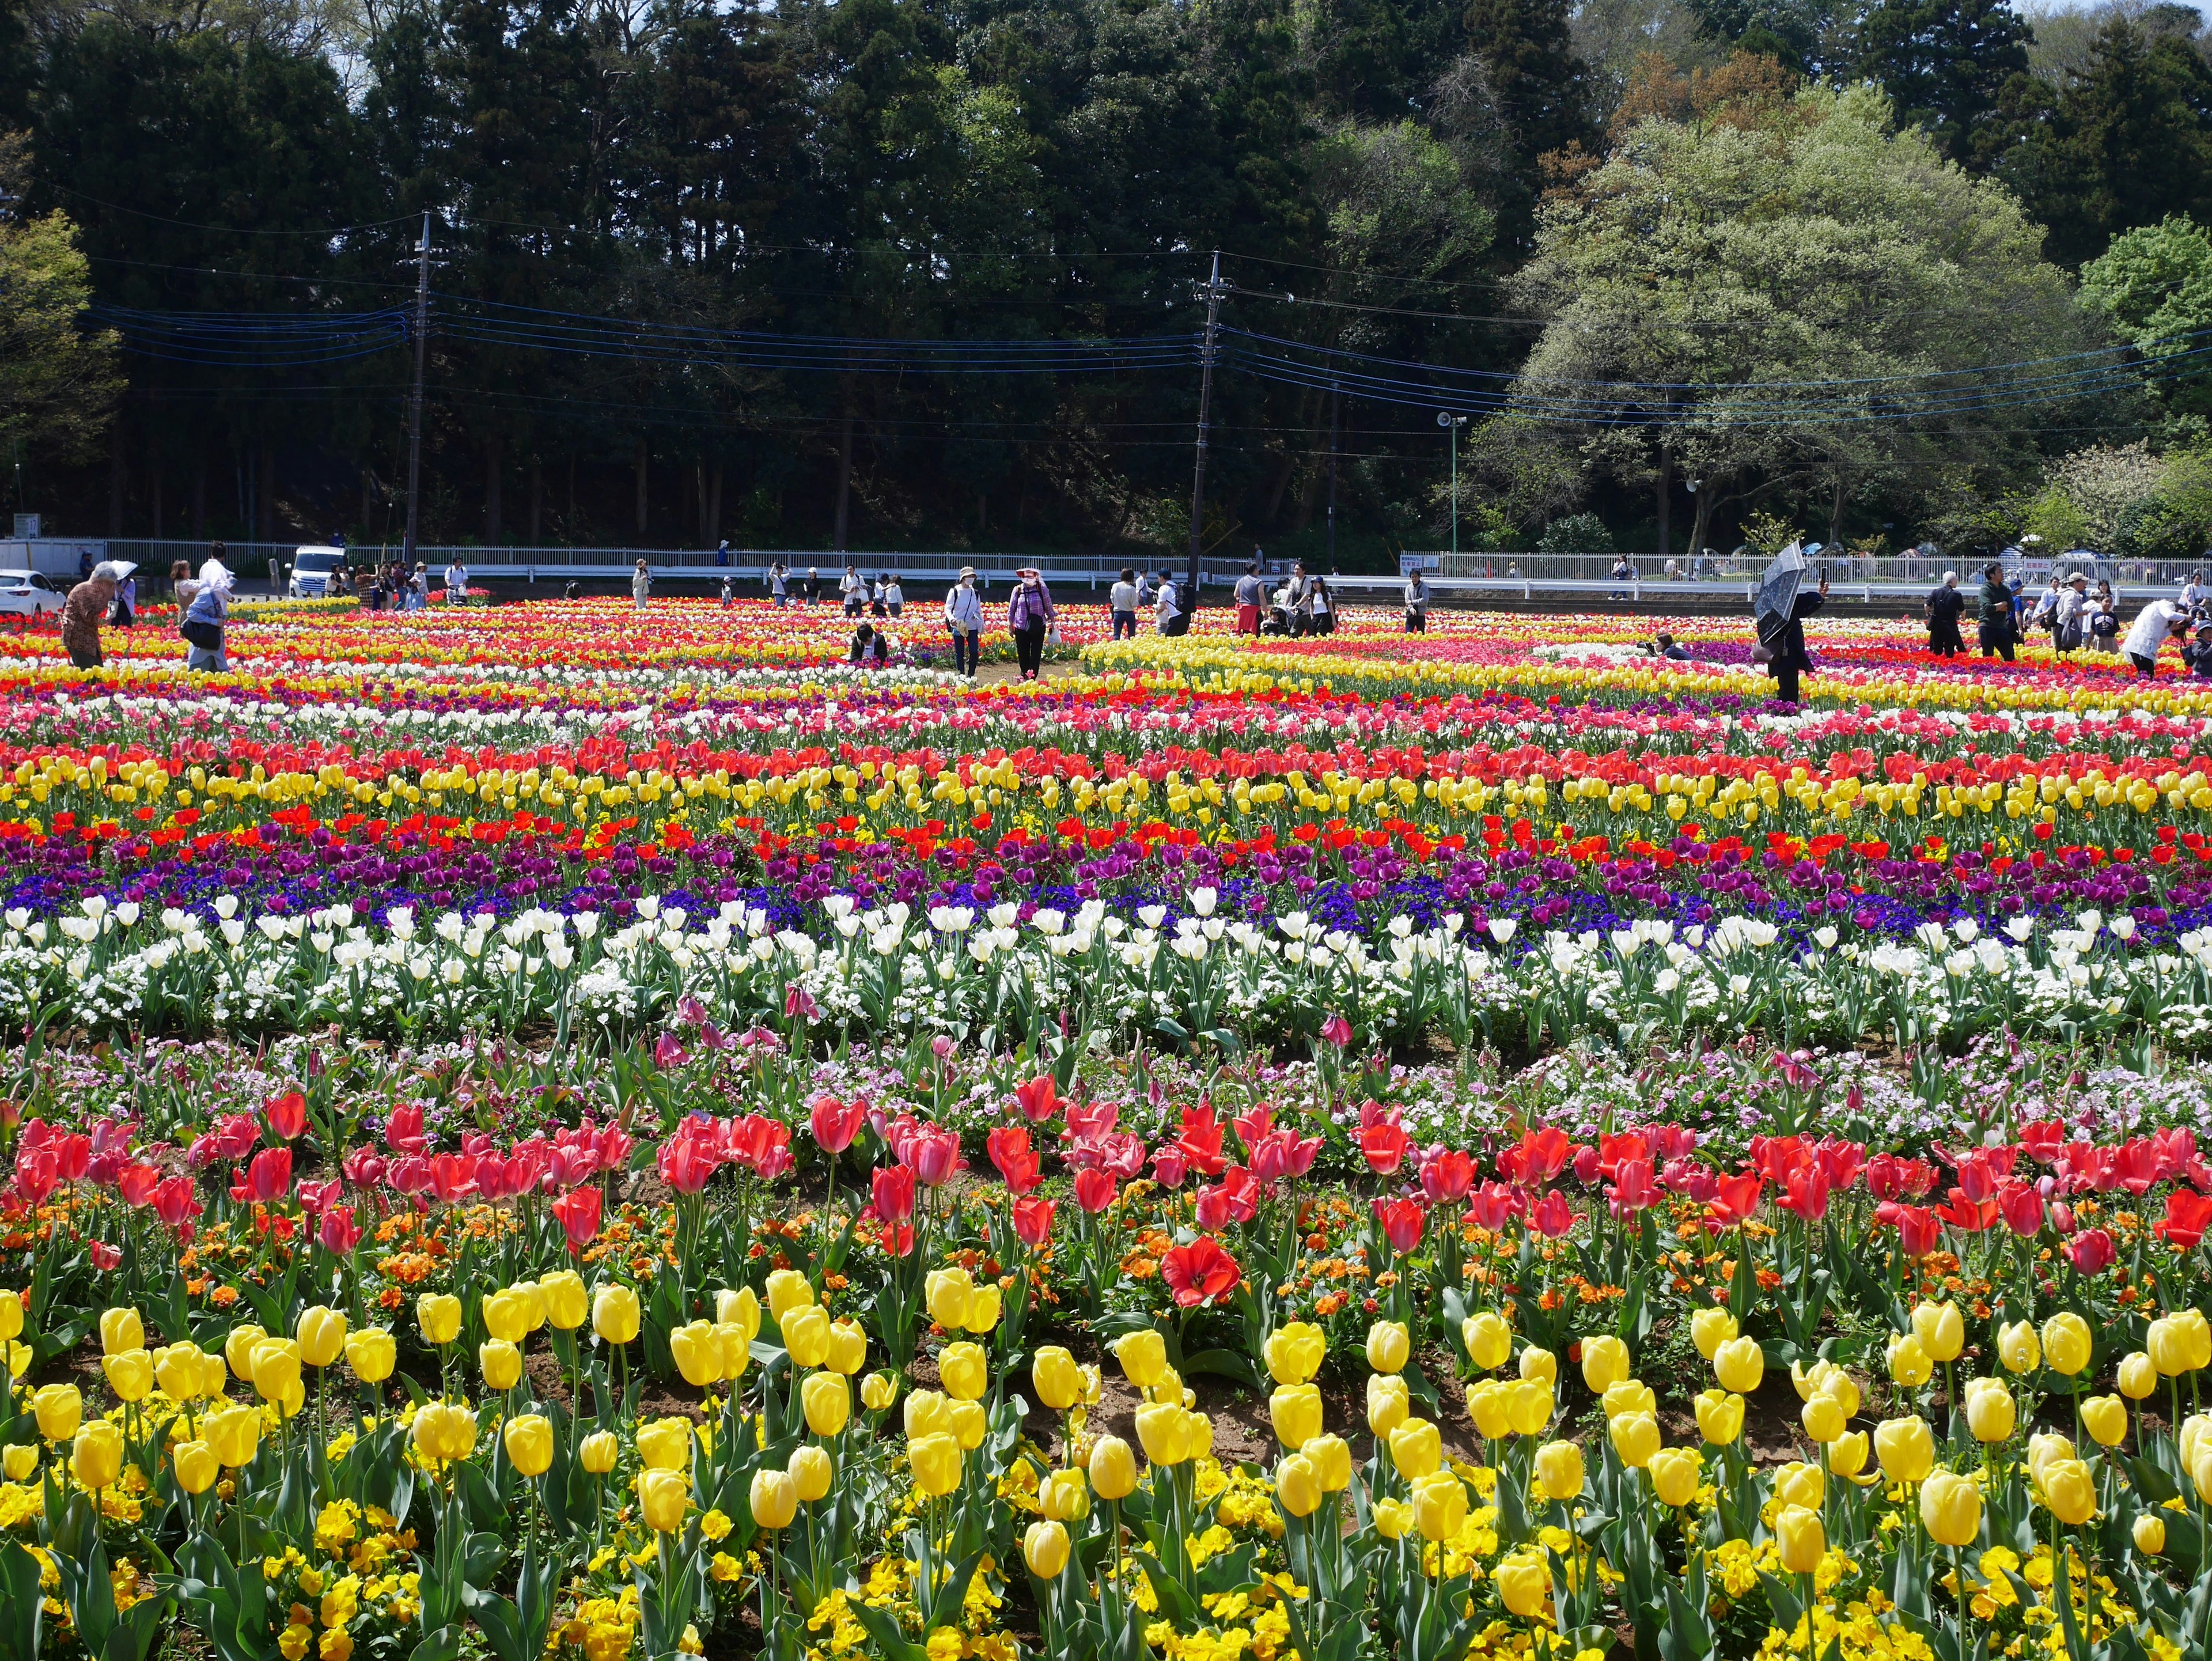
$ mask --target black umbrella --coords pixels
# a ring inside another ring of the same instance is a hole
[[[1800,542],[1793,541],[1775,557],[1763,575],[1753,606],[1759,639],[1771,648],[1778,649],[1781,636],[1790,621],[1808,569]]]

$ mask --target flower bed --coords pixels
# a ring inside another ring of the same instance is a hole
[[[1636,620],[1442,617],[1425,639],[1358,607],[1324,641],[1237,643],[1205,612],[1194,638],[1111,642],[1067,607],[1079,669],[1027,687],[842,665],[842,617],[749,605],[575,603],[408,615],[281,613],[234,626],[234,676],[184,679],[156,630],[112,636],[108,668],[70,670],[36,632],[0,644],[0,1009],[16,1039],[0,1090],[0,1648],[137,1660],[179,1640],[233,1661],[574,1657],[2201,1657],[2212,1584],[2212,1424],[2197,1409],[2211,1354],[2212,1095],[2191,1059],[2212,1043],[2212,746],[2195,686],[2041,660],[1989,666],[1926,659],[1900,624],[1815,625],[1806,709],[1768,703],[1736,618],[1686,621],[1687,666],[1631,658]]]

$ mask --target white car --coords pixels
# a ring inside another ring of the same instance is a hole
[[[303,545],[297,548],[288,587],[289,595],[294,599],[322,599],[350,592],[346,580],[347,554],[345,549],[325,545]]]
[[[62,611],[66,601],[66,592],[46,575],[25,569],[0,569],[0,615],[15,615],[33,619]]]

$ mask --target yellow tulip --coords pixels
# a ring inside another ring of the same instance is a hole
[[[205,1354],[202,1359],[201,1396],[212,1400],[222,1396],[226,1390],[228,1379],[228,1372],[223,1356],[215,1354]]]
[[[100,1490],[112,1484],[120,1474],[125,1447],[121,1433],[115,1425],[105,1420],[96,1420],[82,1426],[74,1439],[71,1462],[72,1474],[86,1489]]]
[[[153,1365],[155,1379],[162,1391],[179,1404],[187,1404],[202,1395],[205,1358],[196,1344],[185,1340],[154,1352]]]
[[[1066,1527],[1059,1520],[1045,1519],[1030,1524],[1024,1533],[1023,1542],[1024,1561],[1032,1573],[1043,1581],[1057,1578],[1066,1567],[1071,1554],[1071,1542]]]
[[[1164,1337],[1158,1330],[1146,1329],[1130,1333],[1121,1339],[1115,1347],[1115,1354],[1129,1382],[1140,1390],[1150,1388],[1164,1373],[1167,1365]]]
[[[529,1331],[529,1307],[524,1297],[516,1288],[509,1287],[492,1291],[481,1300],[481,1311],[487,1335],[494,1340],[519,1346]]]
[[[1720,1347],[1735,1339],[1740,1330],[1736,1319],[1726,1307],[1710,1306],[1697,1310],[1692,1316],[1691,1330],[1693,1343],[1702,1359],[1710,1363],[1715,1361]]]
[[[40,1435],[50,1442],[58,1443],[74,1439],[82,1420],[82,1404],[81,1394],[74,1384],[49,1384],[40,1388],[33,1396],[33,1411]]]
[[[1656,1413],[1656,1393],[1647,1385],[1632,1378],[1617,1381],[1607,1388],[1601,1399],[1601,1410],[1608,1421],[1625,1414],[1636,1413]]]
[[[801,1403],[809,1430],[817,1436],[826,1439],[842,1432],[849,1420],[851,1409],[850,1386],[846,1376],[834,1372],[817,1372],[807,1377],[801,1387]]]
[[[1543,1382],[1556,1393],[1558,1383],[1558,1359],[1549,1351],[1532,1346],[1521,1352],[1518,1366],[1521,1378]]]
[[[941,1392],[924,1389],[909,1391],[905,1400],[903,1409],[903,1430],[909,1441],[923,1435],[951,1433],[951,1401]]]
[[[1849,1432],[1827,1445],[1830,1470],[1835,1475],[1847,1478],[1858,1476],[1867,1463],[1869,1450],[1869,1438],[1865,1431]]]
[[[1972,1544],[1979,1534],[1982,1503],[1978,1488],[1972,1480],[1948,1470],[1936,1470],[1929,1475],[1920,1489],[1920,1512],[1923,1526],[1936,1543],[1959,1548]]]
[[[917,1488],[926,1496],[934,1498],[951,1493],[959,1485],[963,1457],[959,1444],[950,1435],[933,1433],[909,1441],[908,1451]]]
[[[1556,1501],[1567,1501],[1581,1495],[1584,1486],[1584,1463],[1580,1448],[1571,1441],[1555,1440],[1537,1449],[1534,1463],[1536,1475],[1547,1497]]]
[[[1765,1359],[1763,1348],[1756,1339],[1736,1335],[1720,1343],[1711,1358],[1717,1379],[1722,1389],[1732,1394],[1747,1395],[1758,1391],[1764,1381]]]
[[[1393,1373],[1401,1371],[1410,1359],[1410,1334],[1406,1325],[1400,1322],[1379,1320],[1370,1325],[1366,1342],[1366,1353],[1370,1367],[1377,1372]]]
[[[1934,1363],[1916,1336],[1908,1335],[1891,1339],[1887,1350],[1887,1359],[1890,1378],[1900,1387],[1912,1389],[1926,1384],[1932,1376]]]
[[[1076,1522],[1088,1515],[1090,1492],[1082,1469],[1067,1469],[1053,1471],[1041,1482],[1039,1488],[1039,1509],[1044,1517],[1064,1523]]]
[[[220,1474],[221,1465],[209,1444],[204,1440],[195,1439],[178,1444],[171,1451],[173,1471],[179,1488],[187,1494],[197,1496],[211,1487]]]
[[[509,1461],[518,1474],[527,1479],[542,1475],[550,1468],[553,1450],[553,1430],[550,1421],[542,1415],[522,1415],[507,1421],[502,1431],[502,1441]]]
[[[1512,1433],[1510,1402],[1515,1386],[1496,1379],[1484,1378],[1467,1387],[1466,1397],[1468,1414],[1480,1434],[1490,1440],[1500,1439]]]
[[[1994,1378],[1981,1378],[1970,1380],[1964,1391],[1964,1402],[1969,1430],[1976,1439],[1990,1445],[2009,1439],[2017,1425],[2017,1405],[2004,1385]]]
[[[21,1293],[0,1287],[0,1345],[10,1342],[18,1337],[23,1329],[24,1315]]]
[[[940,1378],[946,1394],[957,1401],[979,1401],[989,1386],[988,1357],[979,1346],[965,1341],[948,1346],[939,1356]]]
[[[974,1289],[974,1283],[968,1270],[957,1266],[931,1272],[925,1280],[925,1304],[932,1321],[948,1332],[965,1327]]]
[[[1036,1352],[1032,1362],[1032,1384],[1042,1405],[1049,1410],[1065,1413],[1081,1398],[1083,1384],[1079,1370],[1070,1352],[1062,1346],[1044,1346]]]
[[[716,1323],[737,1324],[744,1329],[748,1343],[757,1337],[763,1325],[763,1310],[758,1296],[748,1285],[735,1291],[724,1289],[718,1292],[716,1297]]]
[[[2120,1393],[2128,1398],[2139,1401],[2148,1398],[2157,1390],[2159,1380],[2158,1369],[2144,1352],[2135,1352],[2122,1359],[2116,1371],[2116,1384]]]
[[[521,1372],[521,1354],[514,1343],[493,1338],[479,1346],[480,1370],[486,1386],[494,1391],[503,1391],[514,1387],[520,1378]]]
[[[27,1482],[38,1468],[39,1451],[36,1445],[10,1443],[0,1449],[0,1469],[9,1482],[20,1483]],[[0,1299],[10,1295],[0,1292]]]
[[[786,1466],[799,1502],[811,1504],[826,1496],[834,1482],[834,1464],[828,1452],[819,1446],[804,1443],[793,1450]]]
[[[416,1309],[418,1329],[425,1342],[434,1346],[453,1343],[459,1336],[463,1311],[459,1298],[450,1294],[426,1293],[417,1298]],[[244,1372],[234,1354],[230,1357],[233,1372],[243,1376]]]
[[[578,1462],[587,1474],[604,1476],[613,1469],[619,1456],[619,1442],[612,1432],[594,1432],[583,1438],[578,1447]]]
[[[1468,1493],[1458,1475],[1438,1469],[1412,1481],[1411,1495],[1416,1528],[1425,1541],[1442,1542],[1455,1537],[1466,1523],[1468,1512]]]
[[[349,1368],[362,1383],[373,1385],[382,1383],[392,1374],[396,1366],[396,1342],[391,1331],[371,1328],[349,1332],[345,1341],[345,1357]]]
[[[1662,1504],[1678,1509],[1689,1504],[1695,1497],[1701,1478],[1701,1460],[1694,1449],[1675,1447],[1662,1449],[1652,1456],[1646,1468],[1656,1495]]]
[[[1699,1393],[1693,1404],[1701,1438],[1710,1445],[1723,1446],[1733,1444],[1742,1433],[1746,1405],[1743,1396],[1714,1388]]]
[[[795,1482],[788,1471],[770,1469],[756,1471],[751,1479],[749,1496],[751,1516],[758,1527],[771,1531],[779,1530],[789,1525],[796,1516],[799,1497]]]
[[[238,1469],[252,1463],[257,1452],[261,1419],[258,1411],[241,1406],[230,1406],[212,1412],[201,1421],[201,1436],[224,1467]]]
[[[1586,1385],[1594,1395],[1601,1396],[1609,1385],[1631,1375],[1631,1360],[1625,1342],[1609,1335],[1598,1335],[1582,1341],[1582,1372]]]
[[[1178,1404],[1149,1403],[1137,1409],[1134,1425],[1148,1462],[1155,1466],[1174,1467],[1192,1458],[1193,1415]]]
[[[969,1333],[978,1335],[988,1334],[995,1327],[1002,1313],[1003,1290],[996,1282],[987,1281],[976,1286],[970,1298],[964,1328]]]
[[[224,1353],[231,1372],[250,1385],[252,1378],[252,1354],[255,1347],[267,1339],[269,1335],[258,1325],[246,1324],[234,1328],[225,1338]]]
[[[547,1308],[544,1291],[539,1282],[533,1279],[515,1282],[510,1289],[521,1302],[524,1313],[524,1335],[540,1329],[546,1323]],[[520,1345],[524,1340],[519,1338],[514,1341]]]
[[[881,1412],[887,1410],[897,1399],[898,1384],[896,1376],[886,1371],[871,1374],[862,1381],[860,1391],[862,1402],[870,1411]]]
[[[657,1533],[674,1533],[683,1529],[690,1507],[690,1497],[689,1480],[672,1471],[659,1469],[641,1469],[635,1481],[641,1517],[647,1526]]]
[[[2071,1378],[2081,1372],[2089,1364],[2094,1348],[2093,1335],[2087,1323],[2080,1314],[2069,1311],[2057,1313],[2044,1323],[2040,1342],[2047,1366],[2062,1376]]]
[[[1119,1437],[1109,1435],[1099,1438],[1093,1446],[1087,1468],[1091,1490],[1103,1500],[1119,1500],[1133,1492],[1138,1482],[1139,1474],[1133,1452],[1127,1443]]]
[[[1801,1409],[1801,1422],[1808,1437],[1816,1444],[1832,1444],[1846,1432],[1848,1421],[1835,1397],[1819,1392],[1805,1402]]]
[[[1462,1324],[1462,1338],[1474,1365],[1481,1371],[1491,1371],[1503,1366],[1511,1356],[1512,1329],[1498,1311],[1485,1310],[1468,1317]]]
[[[688,1469],[691,1456],[693,1432],[690,1421],[668,1415],[639,1426],[635,1435],[641,1463],[647,1469],[671,1471]]]
[[[1784,1570],[1794,1574],[1814,1574],[1826,1550],[1825,1531],[1819,1512],[1797,1505],[1784,1505],[1775,1517],[1772,1527],[1778,1558]]]
[[[1442,1463],[1441,1434],[1436,1424],[1419,1418],[1408,1418],[1390,1433],[1388,1441],[1392,1463],[1400,1475],[1411,1482],[1440,1469]]]
[[[830,1323],[826,1312],[816,1305],[792,1306],[777,1317],[781,1337],[793,1365],[804,1369],[821,1366],[829,1355]]]
[[[980,1447],[988,1432],[988,1415],[980,1402],[963,1400],[952,1400],[948,1402],[947,1412],[951,1433],[963,1451],[972,1451]]]
[[[547,1322],[557,1330],[571,1331],[580,1328],[589,1317],[589,1298],[580,1275],[574,1270],[556,1270],[541,1276],[538,1283]]]
[[[616,1282],[599,1286],[593,1298],[592,1319],[594,1332],[604,1343],[618,1346],[636,1340],[641,1325],[641,1307],[635,1290]]]
[[[104,1357],[120,1353],[143,1349],[144,1334],[141,1317],[134,1308],[108,1308],[99,1317],[98,1327]]]
[[[1269,1402],[1270,1420],[1279,1444],[1286,1448],[1296,1449],[1322,1433],[1323,1409],[1319,1390],[1310,1383],[1285,1384],[1272,1392]]]
[[[1894,1485],[1923,1481],[1932,1469],[1935,1448],[1930,1426],[1917,1415],[1880,1422],[1874,1433],[1875,1450],[1886,1478]]]
[[[1525,1437],[1540,1434],[1550,1424],[1555,1407],[1552,1385],[1541,1378],[1516,1379],[1508,1388],[1508,1409],[1513,1433]]]
[[[1826,1475],[1818,1464],[1791,1461],[1777,1467],[1771,1480],[1775,1498],[1784,1506],[1792,1505],[1818,1512],[1822,1506],[1826,1494]]]
[[[2075,1448],[2070,1439],[2062,1434],[2051,1433],[2033,1433],[2028,1438],[2027,1462],[2030,1472],[2039,1480],[2045,1467],[2054,1463],[2075,1458]]]
[[[143,1348],[114,1353],[102,1357],[102,1369],[118,1401],[128,1403],[140,1401],[151,1392],[155,1384],[155,1367],[152,1357]]]
[[[467,1458],[474,1449],[477,1427],[475,1412],[463,1406],[441,1401],[426,1403],[416,1411],[410,1433],[420,1451],[433,1460],[453,1462]],[[211,1441],[214,1426],[211,1420],[209,1427]],[[233,1463],[226,1456],[225,1463]]]
[[[2001,1364],[2008,1372],[2021,1373],[2034,1370],[2041,1362],[2041,1347],[2035,1328],[2029,1322],[2021,1321],[2001,1325],[1997,1333],[1997,1350]]]
[[[1349,1488],[1352,1474],[1352,1454],[1348,1445],[1334,1434],[1324,1433],[1310,1439],[1299,1450],[1315,1472],[1316,1479],[1324,1494],[1340,1493]]]
[[[2106,1447],[2117,1447],[2125,1439],[2129,1427],[2129,1415],[2124,1400],[2117,1395],[2084,1397],[2079,1404],[2083,1425],[2095,1441]]]
[[[1291,1452],[1279,1461],[1275,1475],[1276,1498],[1290,1517],[1305,1518],[1319,1508],[1322,1496],[1316,1470],[1302,1453]]]
[[[835,1372],[848,1377],[858,1372],[866,1364],[867,1338],[865,1331],[857,1323],[847,1318],[833,1322],[830,1329],[829,1352],[824,1364]]]
[[[699,1389],[720,1380],[723,1366],[723,1346],[713,1326],[702,1319],[674,1329],[669,1335],[671,1352],[681,1377],[690,1386]]]
[[[1621,1415],[1608,1424],[1608,1439],[1623,1465],[1629,1469],[1644,1469],[1662,1445],[1662,1436],[1656,1419],[1650,1413],[1640,1412]]]
[[[1367,1408],[1366,1419],[1370,1433],[1378,1438],[1387,1438],[1395,1428],[1405,1421],[1410,1410],[1410,1392],[1402,1376],[1385,1374],[1370,1374],[1366,1388]]]
[[[2078,1459],[2060,1458],[2051,1461],[2037,1475],[2042,1501],[2058,1522],[2068,1526],[2078,1526],[2088,1521],[2098,1511],[2095,1483],[2087,1465]]]
[[[2137,1549],[2148,1556],[2156,1556],[2161,1554],[2166,1543],[2166,1525],[2162,1518],[2152,1512],[2145,1512],[2138,1514],[2131,1528],[2131,1537]]]
[[[1956,1305],[1948,1300],[1940,1304],[1921,1303],[1912,1310],[1911,1318],[1915,1335],[1927,1356],[1936,1363],[1947,1363],[1955,1360],[1964,1349],[1964,1321]]]
[[[1500,1598],[1509,1613],[1522,1620],[1548,1622],[1548,1606],[1553,1591],[1548,1561],[1534,1549],[1524,1548],[1499,1559],[1492,1572]]]

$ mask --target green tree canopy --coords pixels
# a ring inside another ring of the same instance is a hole
[[[2185,216],[2172,216],[2158,223],[2124,233],[2082,271],[2081,300],[2093,313],[2101,315],[2154,365],[2167,365],[2172,377],[2154,374],[2150,382],[2154,395],[2179,414],[2212,415],[2212,392],[2202,368],[2203,354],[2212,348],[2212,234]]]
[[[0,216],[0,445],[32,444],[55,459],[76,459],[94,447],[106,428],[121,383],[115,335],[83,326],[92,289],[87,263],[77,246],[76,228],[64,214],[56,211],[23,220]],[[0,132],[0,198],[20,198],[24,173],[22,134]]]

